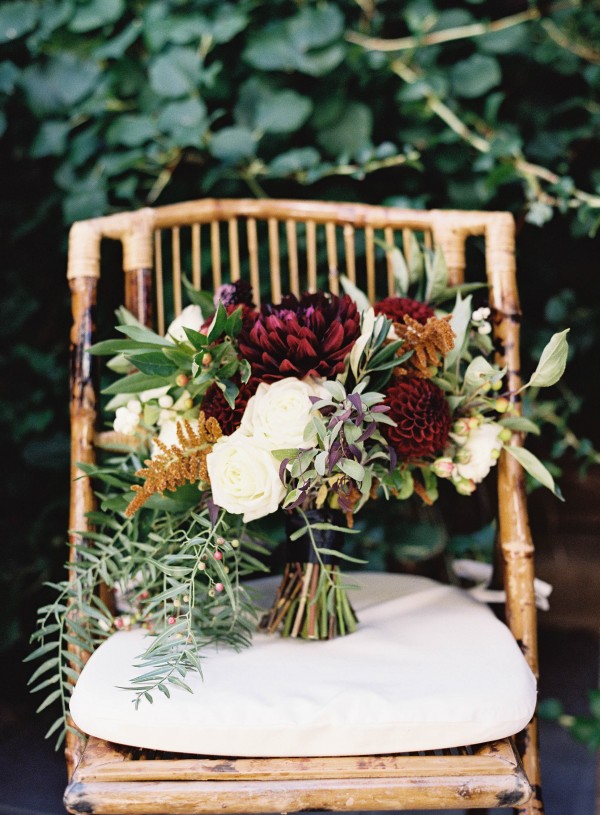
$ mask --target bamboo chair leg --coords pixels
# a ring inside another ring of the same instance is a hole
[[[533,791],[531,799],[523,806],[515,808],[514,812],[519,815],[544,815],[545,812],[542,795],[539,755],[538,715],[534,715],[533,719],[517,739],[517,747],[523,759],[523,763],[526,774]]]

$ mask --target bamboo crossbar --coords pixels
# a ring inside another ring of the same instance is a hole
[[[72,422],[72,477],[80,476],[75,463],[93,461],[97,403],[94,377],[88,349],[93,340],[93,315],[103,238],[122,242],[126,305],[146,325],[155,322],[158,332],[165,333],[167,308],[177,315],[182,308],[184,275],[196,287],[217,288],[223,281],[248,276],[257,305],[263,296],[278,302],[282,294],[325,286],[337,293],[341,273],[365,289],[370,301],[393,292],[394,283],[391,250],[400,245],[408,262],[414,233],[418,233],[427,246],[442,247],[452,284],[465,280],[465,246],[470,236],[483,236],[490,304],[499,363],[507,366],[510,390],[516,393],[520,384],[519,332],[521,315],[516,282],[513,218],[508,213],[430,210],[422,211],[348,203],[294,201],[205,199],[98,218],[74,224],[70,232],[68,275],[73,295],[71,418]],[[528,525],[522,470],[516,461],[504,453],[498,465],[499,543],[504,569],[507,621],[534,674],[538,671],[535,600],[533,589],[533,545]],[[72,485],[70,529],[86,530],[86,514],[94,507],[90,480],[78,477]],[[537,731],[535,720],[521,736],[518,744],[527,776],[536,790],[539,786]],[[72,770],[81,755],[81,748],[70,734],[66,753]],[[539,792],[521,812],[542,813]],[[71,559],[76,559],[82,535],[71,534]],[[521,437],[515,433],[511,444],[520,445]],[[518,397],[514,397],[516,412],[519,408]]]

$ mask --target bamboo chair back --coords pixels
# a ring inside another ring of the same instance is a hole
[[[96,391],[88,349],[93,340],[93,313],[100,270],[102,238],[122,242],[126,305],[144,324],[153,325],[160,334],[185,303],[186,280],[195,287],[213,291],[224,282],[244,277],[251,282],[256,299],[278,301],[283,293],[326,288],[337,294],[340,274],[344,274],[373,300],[394,292],[392,247],[399,246],[409,261],[415,234],[429,247],[442,246],[452,284],[464,281],[466,242],[472,236],[481,236],[485,244],[485,263],[495,337],[500,360],[507,365],[510,390],[515,393],[520,385],[519,337],[520,310],[516,283],[513,218],[507,213],[448,211],[416,211],[365,205],[301,201],[225,200],[207,199],[109,216],[74,224],[70,236],[68,275],[73,297],[72,364],[72,476],[78,476],[76,461],[93,461],[96,426]],[[528,525],[522,473],[514,457],[502,455],[498,470],[499,510],[499,548],[504,569],[507,621],[535,676],[538,672],[535,608],[533,589],[533,547]],[[73,480],[69,528],[85,531],[94,496],[88,478]],[[518,745],[530,783],[539,790],[539,776],[536,723],[532,723]],[[79,760],[82,746],[70,735],[66,750],[71,770]],[[520,812],[542,812],[538,793]],[[78,535],[72,535],[71,558],[77,558]],[[513,443],[521,443],[516,434]]]

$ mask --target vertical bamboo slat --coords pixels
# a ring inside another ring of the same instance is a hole
[[[286,235],[288,255],[289,275],[289,281],[290,291],[297,296],[300,296],[299,270],[298,257],[297,238],[296,223],[292,220],[286,220]]]
[[[269,263],[271,284],[271,298],[274,303],[280,303],[282,294],[281,287],[280,253],[279,250],[279,224],[276,218],[268,218]]]
[[[345,224],[343,229],[346,267],[346,273],[349,279],[354,283],[356,283],[355,241],[355,231],[353,226],[349,224]]]
[[[370,302],[376,301],[375,268],[375,258],[374,231],[373,227],[367,226],[365,229],[365,250],[366,260],[367,282],[367,295]]]
[[[339,292],[339,276],[335,224],[328,222],[325,227],[326,233],[326,245],[328,268],[328,277],[329,287],[332,293],[337,295]]]
[[[256,220],[253,218],[248,218],[247,223],[247,233],[250,273],[250,278],[254,296],[255,303],[259,306],[261,301],[261,294],[259,273],[258,245]]]
[[[180,228],[175,226],[172,230],[172,262],[173,284],[173,296],[174,312],[175,316],[180,315],[182,307],[181,272]]]
[[[144,325],[149,327],[153,326],[152,282],[152,271],[148,269],[125,270],[125,307]]]
[[[222,279],[221,272],[221,258],[220,235],[220,222],[217,220],[213,220],[210,225],[211,235],[211,253],[212,267],[213,291],[216,291],[220,287]]]
[[[388,295],[391,296],[395,294],[395,282],[393,264],[393,257],[392,252],[395,245],[394,240],[394,233],[392,227],[386,227],[384,230],[384,238],[386,245],[387,280]]]
[[[230,258],[230,267],[231,281],[237,281],[240,277],[240,266],[239,247],[238,226],[237,219],[233,218],[228,221],[229,250]]]
[[[162,234],[160,230],[156,230],[154,234],[155,270],[156,306],[157,314],[157,331],[162,337],[165,332],[165,315],[164,292],[163,266],[162,243]]]
[[[201,289],[201,226],[198,222],[191,225],[192,257],[192,281],[194,288]]]
[[[314,221],[306,221],[306,238],[307,260],[307,269],[308,291],[313,292],[317,290],[317,258],[316,235],[316,225]]]

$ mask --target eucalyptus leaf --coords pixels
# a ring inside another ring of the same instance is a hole
[[[548,387],[557,383],[564,373],[566,366],[568,354],[568,343],[566,337],[570,329],[565,329],[564,331],[554,334],[549,342],[545,347],[543,351],[535,371],[526,386],[535,387]]]
[[[480,388],[492,380],[496,372],[490,363],[483,356],[477,356],[471,362],[467,368],[464,378],[464,387],[467,392],[471,392]]]
[[[426,275],[427,279],[425,300],[429,302],[435,302],[440,295],[446,290],[448,282],[448,271],[442,248],[438,245],[435,250],[433,258],[426,258]]]
[[[467,339],[467,335],[471,319],[472,309],[472,298],[470,295],[463,300],[459,292],[457,296],[450,323],[450,325],[455,334],[454,346],[444,359],[444,370],[452,369],[461,355],[465,343]]]
[[[525,470],[536,480],[541,484],[549,489],[559,500],[565,501],[551,474],[545,466],[535,455],[525,448],[509,445],[504,448],[508,454],[509,454],[518,461]]]
[[[356,305],[359,312],[363,313],[371,307],[371,305],[366,294],[345,275],[341,274],[340,277],[340,282],[345,294],[349,295]]]

